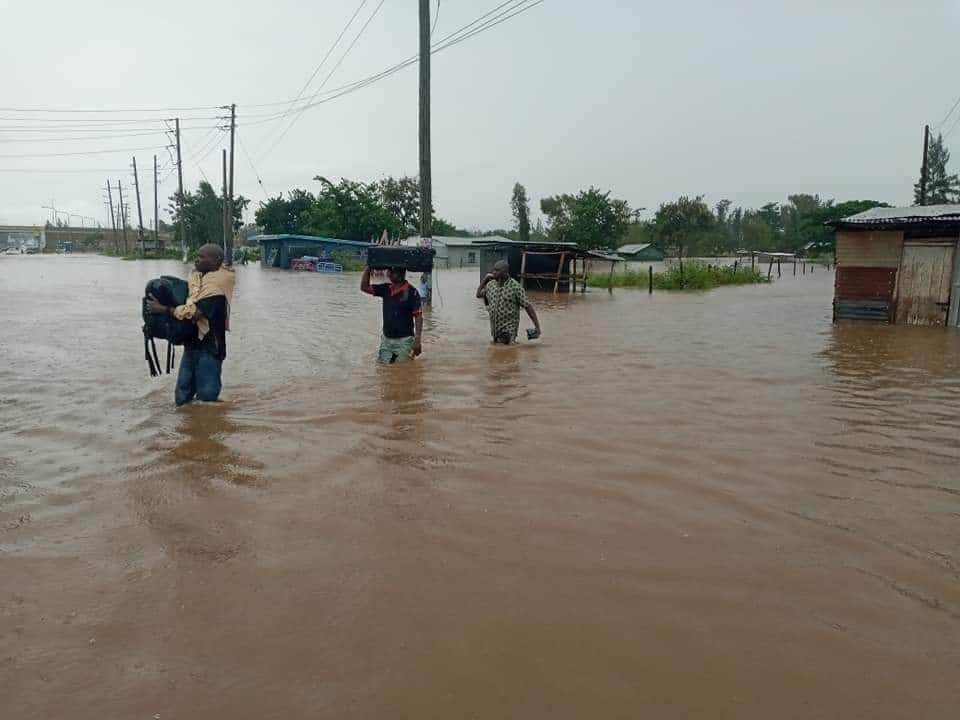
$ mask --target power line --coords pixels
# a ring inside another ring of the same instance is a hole
[[[959,95],[956,101],[942,120],[937,127],[940,131],[942,129],[950,117],[954,112],[960,105],[960,97]]]
[[[0,154],[0,158],[28,158],[59,157],[94,155],[117,153],[127,153],[157,150],[162,148],[162,146],[148,146],[150,147],[130,148],[108,149],[74,152],[56,153]]]
[[[45,174],[100,174],[104,173],[109,174],[118,174],[127,172],[128,168],[96,169],[45,169],[23,168],[0,168],[0,173]]]
[[[373,12],[360,29],[356,36],[324,79],[317,90],[311,97],[309,102],[311,102],[318,96],[332,76],[342,64],[372,21],[377,15],[384,4],[385,0],[381,0]],[[289,123],[279,136],[265,152],[260,157],[261,160],[273,150],[283,139],[303,114],[304,109],[298,109]]]
[[[430,51],[432,55],[458,44],[542,4],[546,0],[509,0],[437,42]],[[322,99],[298,107],[301,111],[318,106],[375,83],[417,63],[419,57],[414,55],[401,62],[373,75],[326,92]],[[284,113],[276,113],[266,119],[243,124],[247,126],[264,124],[280,116]],[[509,4],[510,7],[495,15],[499,11]]]
[[[952,125],[949,130],[942,134],[942,138],[945,139],[949,137],[953,132],[960,124],[960,114],[958,116]]]
[[[266,190],[262,180],[242,139],[237,132],[236,137],[240,146],[241,150],[246,158],[257,180],[262,192],[264,193],[265,198],[269,200],[269,195]]]
[[[157,131],[135,132],[113,134],[109,135],[49,138],[45,137],[37,138],[0,138],[0,143],[11,143],[64,142],[82,142],[94,140],[164,135],[168,133],[162,129]]]
[[[24,108],[0,107],[0,112],[45,113],[74,113],[78,114],[93,113],[105,114],[110,113],[171,112],[188,112],[205,110],[218,109],[218,106],[194,106],[190,107],[171,107],[149,108],[115,108],[93,109],[86,108],[80,109],[48,108]]]
[[[82,123],[90,125],[100,125],[107,126],[112,125],[146,123],[161,123],[171,120],[167,117],[151,117],[118,119],[98,118],[36,118],[16,116],[12,117],[0,117],[0,121],[7,122],[58,123]],[[218,116],[191,116],[179,118],[183,120],[216,120]],[[55,128],[59,125],[50,125],[49,127]]]
[[[432,26],[430,34],[432,38],[437,26],[439,18],[440,0],[437,0],[433,26]]]
[[[545,1],[539,0],[526,7],[521,7],[532,0],[508,0],[494,8],[436,42],[431,52],[435,53],[461,41],[458,37],[482,22],[483,24],[475,30],[484,30],[499,24],[498,20],[502,21],[526,11]],[[323,94],[338,94],[343,90],[364,85],[370,81],[385,77],[395,72],[418,62],[418,55],[412,55],[406,59],[376,74],[331,90]],[[296,104],[297,99],[255,104],[244,104],[244,108],[265,108],[291,105]],[[270,114],[248,115],[244,117],[262,117],[271,119],[255,124],[262,124],[285,114],[290,111],[283,111]],[[319,103],[300,105],[301,110],[312,107]],[[518,11],[505,17],[514,10]],[[255,123],[246,123],[250,125]]]
[[[25,125],[0,125],[0,132],[13,131],[23,133],[62,133],[66,132],[73,133],[103,133],[113,130],[125,132],[152,131],[164,128],[158,123],[156,126],[146,125],[140,127],[132,126],[113,126],[72,128],[59,126],[49,127],[41,127]],[[208,129],[209,125],[197,125],[181,128],[181,130]],[[167,128],[165,132],[172,132]]]
[[[299,100],[332,54],[368,0],[362,0],[350,18],[324,56],[321,61],[316,67],[308,80],[299,91],[295,99],[290,104],[291,106]]]

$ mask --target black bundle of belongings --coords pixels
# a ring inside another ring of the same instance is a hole
[[[188,283],[184,280],[171,276],[162,276],[147,282],[142,303],[143,328],[145,356],[152,377],[161,375],[160,363],[157,354],[155,344],[156,339],[167,340],[166,372],[170,373],[175,361],[174,346],[183,344],[196,338],[197,334],[196,326],[192,320],[179,320],[171,315],[150,313],[147,308],[148,297],[152,297],[161,304],[168,307],[176,307],[185,303],[188,295]]]
[[[367,251],[367,265],[372,269],[401,269],[412,272],[427,272],[432,271],[435,252],[432,248],[417,246],[405,246],[371,245]]]

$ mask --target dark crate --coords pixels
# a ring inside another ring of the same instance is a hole
[[[367,249],[367,265],[373,269],[381,269],[398,268],[413,272],[424,272],[433,270],[433,259],[435,251],[431,248],[416,246],[395,246],[373,245]]]

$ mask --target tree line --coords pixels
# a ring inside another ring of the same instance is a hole
[[[502,235],[511,239],[570,242],[589,250],[615,250],[623,245],[649,243],[669,255],[721,255],[739,250],[782,251],[815,255],[833,252],[833,232],[826,223],[886,204],[875,200],[836,200],[805,193],[789,195],[784,202],[770,202],[758,208],[735,207],[727,198],[709,206],[702,196],[683,196],[660,205],[651,219],[641,219],[642,209],[633,209],[628,202],[596,187],[540,198],[539,206],[543,219],[532,223],[529,194],[519,181],[513,186],[509,202],[512,219],[511,227],[469,232],[442,218],[433,216],[434,237]],[[388,177],[370,183],[342,178],[337,183],[318,175],[319,188],[314,193],[299,188],[261,202],[255,213],[256,230],[269,234],[303,234],[362,241],[374,241],[386,231],[392,237],[406,237],[418,234],[420,226],[420,189],[416,177]],[[222,200],[210,184],[202,181],[195,193],[184,193],[182,214],[175,195],[169,207],[177,233],[186,222],[192,245],[222,242]],[[928,156],[926,204],[960,202],[960,179],[948,170],[950,155],[939,135],[931,141]],[[234,229],[241,230],[242,214],[250,201],[240,196],[234,206]],[[915,202],[920,203],[920,182],[915,187]]]

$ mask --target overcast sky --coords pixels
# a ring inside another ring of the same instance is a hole
[[[546,0],[534,9],[433,56],[433,147],[434,203],[439,215],[465,228],[504,227],[510,223],[509,196],[514,181],[525,183],[536,211],[541,197],[596,185],[638,207],[653,208],[681,194],[704,194],[711,203],[726,197],[743,206],[756,206],[800,192],[909,205],[919,169],[923,123],[937,128],[960,94],[960,4],[954,0],[808,0],[804,2],[740,1]],[[37,158],[19,155],[137,149],[146,225],[152,217],[152,157],[156,151],[164,168],[161,199],[176,189],[163,135],[137,135],[161,130],[159,118],[180,115],[183,119],[184,183],[194,189],[203,172],[219,186],[222,141],[212,109],[173,111],[165,108],[215,106],[235,102],[239,110],[235,189],[256,203],[265,198],[243,147],[271,195],[297,187],[315,189],[314,175],[368,180],[418,172],[416,65],[374,84],[303,112],[277,146],[273,147],[286,123],[267,117],[285,106],[253,107],[296,98],[361,0],[292,0],[42,1],[0,0],[4,39],[0,46],[0,224],[41,223],[50,216],[45,204],[108,222],[103,189],[108,177],[131,191],[130,151]],[[325,86],[330,90],[374,74],[417,53],[417,0],[386,0]],[[441,39],[499,4],[503,0],[441,0],[434,39]],[[381,0],[370,0],[303,97],[312,97]],[[960,170],[960,109],[943,127]],[[125,110],[108,114],[15,112],[31,109]],[[130,109],[163,108],[138,114]],[[195,162],[207,145],[212,152]]]

